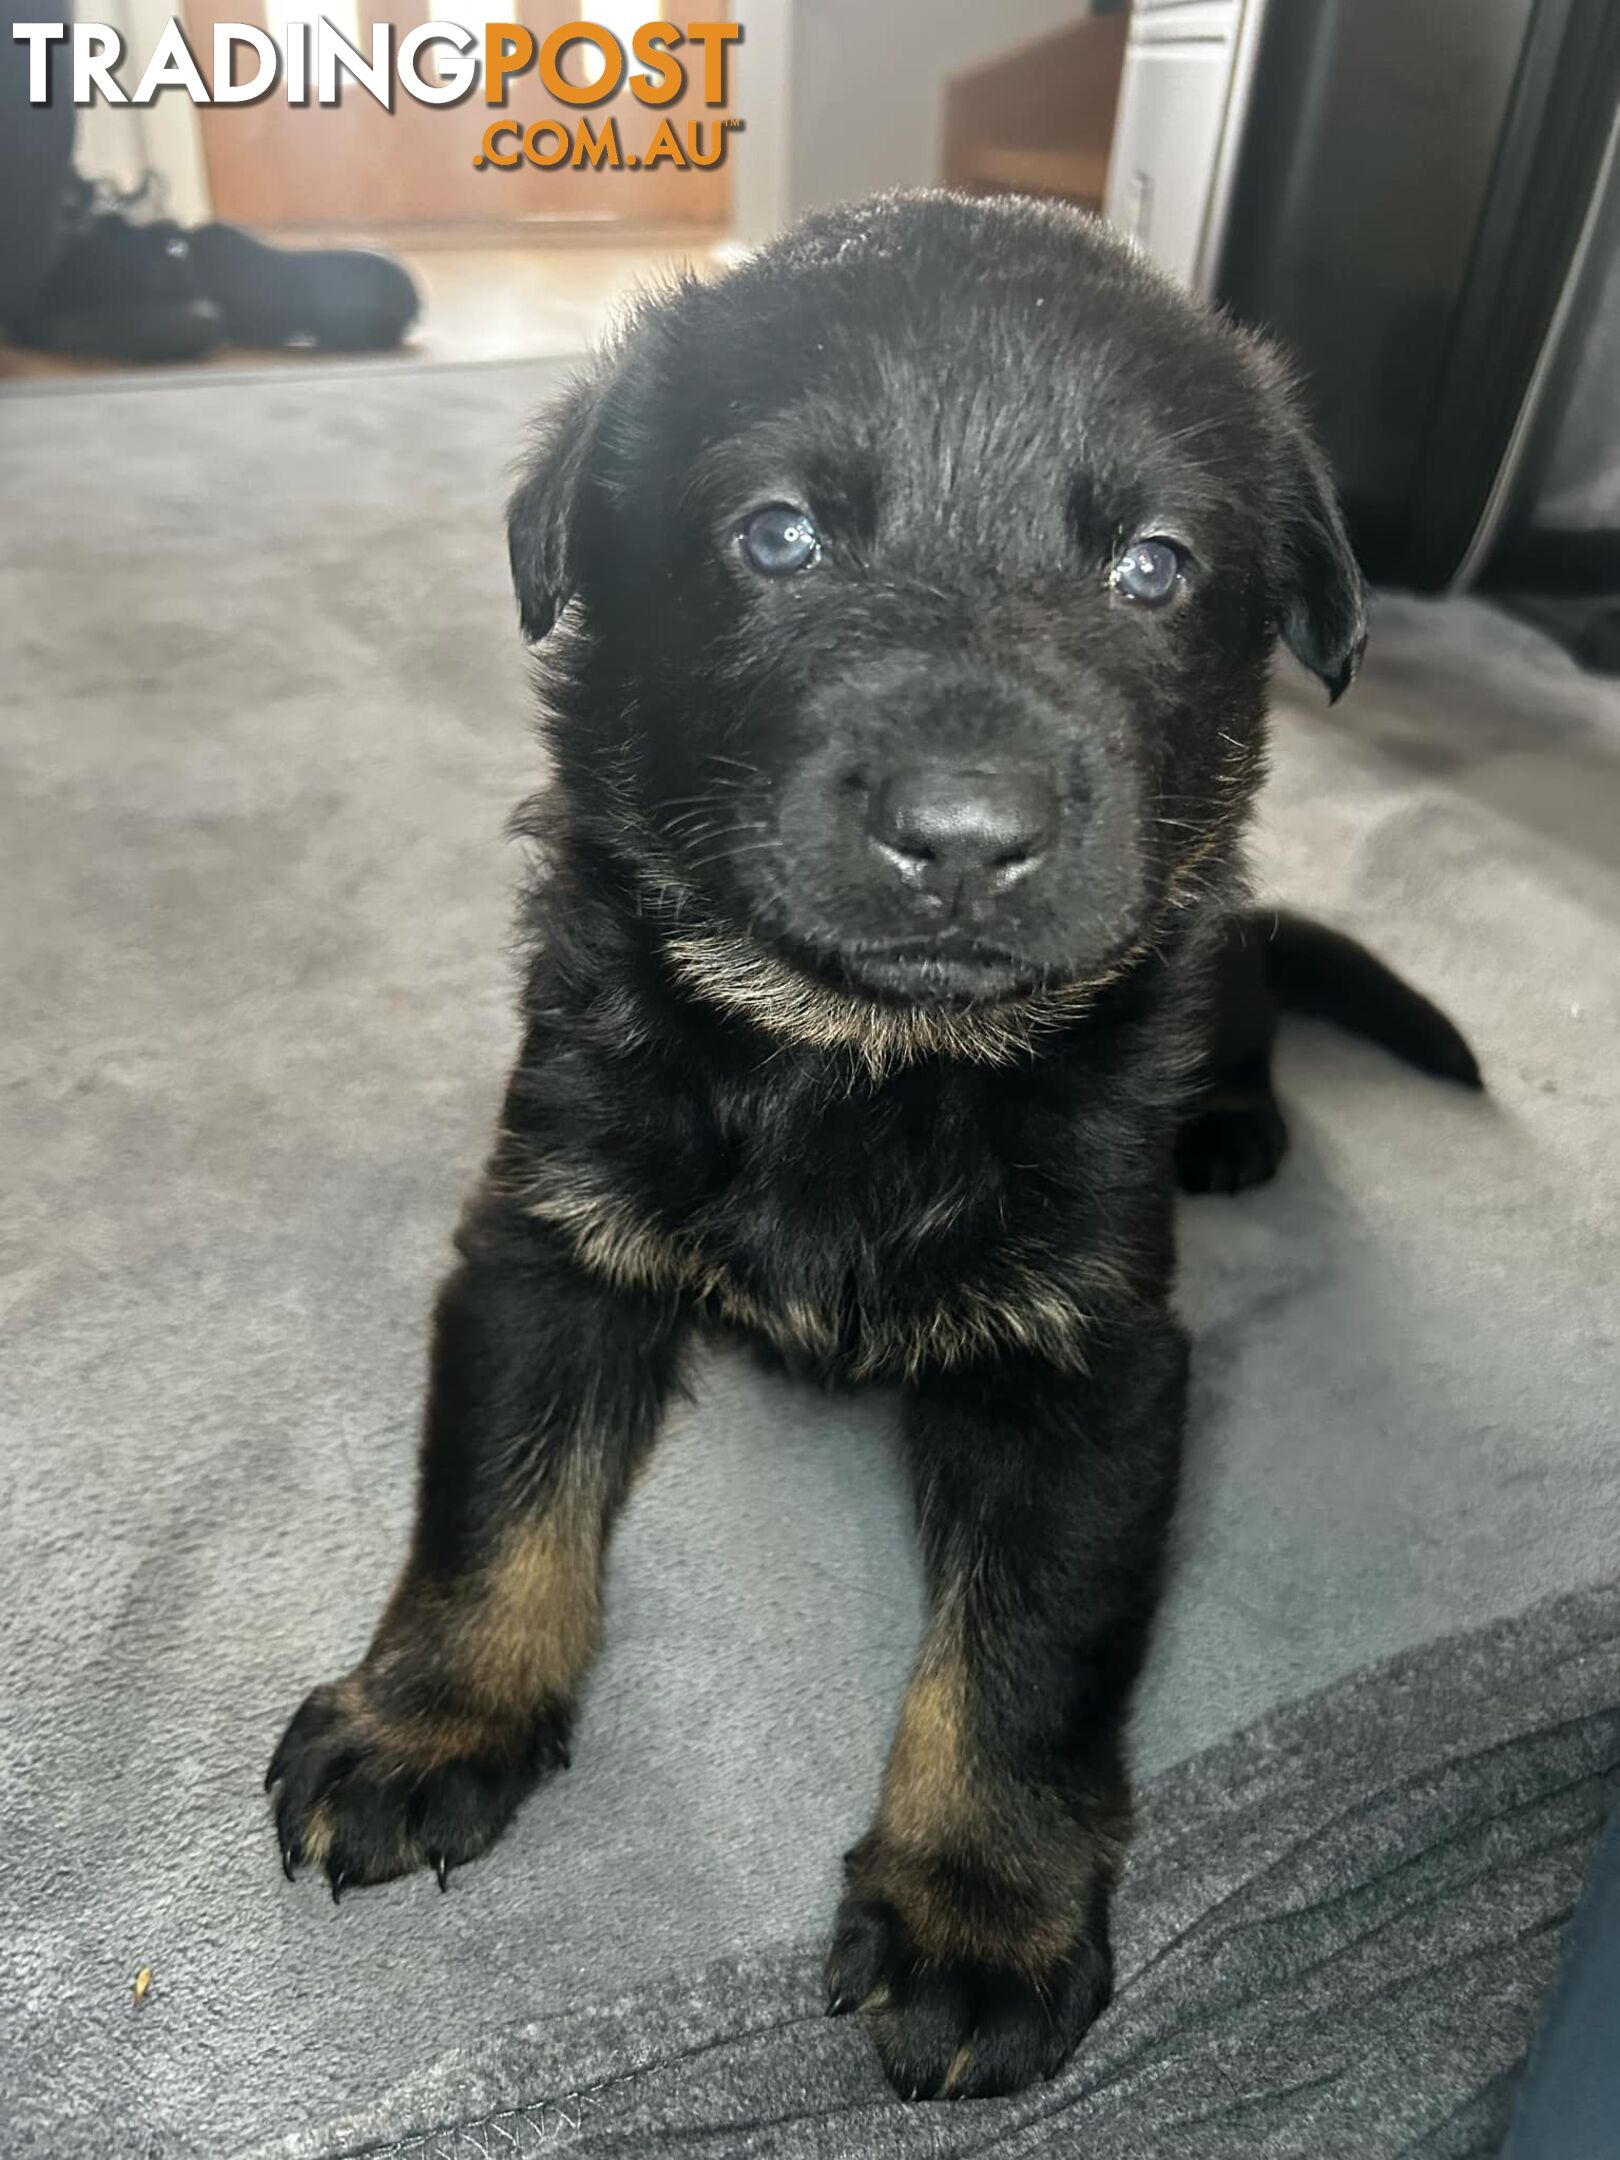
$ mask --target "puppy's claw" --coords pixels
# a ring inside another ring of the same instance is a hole
[[[342,1894],[349,1881],[348,1871],[340,1869],[331,1874],[330,1883],[332,1902],[336,1905],[340,1903]]]
[[[292,1846],[285,1846],[281,1852],[281,1862],[284,1875],[290,1883],[296,1879],[297,1850]]]
[[[450,1873],[450,1861],[447,1853],[441,1852],[431,1856],[432,1863],[441,1893],[447,1892]]]
[[[825,2009],[828,2016],[839,2017],[853,2012],[858,2006],[858,1999],[848,1990],[836,1987],[828,1993]]]

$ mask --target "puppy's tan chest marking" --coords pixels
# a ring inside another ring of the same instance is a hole
[[[846,1275],[836,1283],[819,1283],[814,1266],[774,1282],[764,1265],[741,1258],[701,1224],[670,1226],[610,1184],[597,1168],[553,1160],[530,1164],[523,1199],[529,1213],[563,1232],[584,1268],[619,1287],[691,1297],[728,1324],[761,1336],[781,1353],[852,1380],[907,1379],[1006,1349],[1021,1349],[1067,1370],[1085,1370],[1087,1341],[1098,1307],[1130,1294],[1126,1272],[1101,1256],[1058,1253],[1011,1237],[981,1251],[947,1289],[920,1306],[907,1279],[910,1270],[897,1258],[890,1281],[862,1293]],[[931,1231],[943,1236],[953,1227],[950,1210],[940,1206],[934,1226],[925,1217],[910,1224],[909,1251],[918,1256]]]

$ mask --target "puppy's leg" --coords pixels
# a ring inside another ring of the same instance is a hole
[[[1278,1168],[1288,1145],[1287,1128],[1272,1085],[1272,1054],[1278,1019],[1277,1002],[1266,978],[1264,950],[1265,917],[1234,916],[1215,964],[1210,1041],[1203,1086],[1177,1137],[1177,1180],[1185,1191],[1233,1193],[1270,1180]]]
[[[638,1459],[650,1444],[674,1374],[680,1326],[670,1303],[610,1289],[581,1273],[552,1232],[499,1207],[474,1217],[462,1241],[466,1258],[439,1296],[415,1535],[408,1563],[360,1666],[308,1696],[277,1747],[268,1775],[286,1872],[303,1859],[322,1864],[334,1892],[434,1865],[443,1884],[450,1866],[475,1858],[497,1838],[525,1793],[548,1771],[565,1764],[576,1693],[596,1643],[603,1543]]]
[[[1167,1316],[1099,1346],[1090,1378],[1080,1380],[1025,1362],[949,1376],[912,1390],[907,1407],[908,1444],[931,1595],[931,1624],[904,1700],[873,1829],[846,1859],[847,1886],[828,1963],[829,2009],[863,2011],[891,2082],[904,2097],[976,2097],[1013,2090],[1056,2069],[1106,2003],[1112,1986],[1108,1904],[1128,1831],[1129,1792],[1122,1754],[1123,1723],[1158,1591],[1161,1549],[1176,1487],[1185,1390],[1185,1342]]]

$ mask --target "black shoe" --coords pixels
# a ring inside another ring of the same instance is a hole
[[[142,363],[193,360],[217,349],[224,339],[223,315],[198,284],[188,237],[173,220],[144,214],[154,206],[151,180],[126,195],[73,174],[67,185],[56,252],[51,268],[26,316],[8,326],[16,345],[48,352]]]
[[[217,223],[196,228],[189,236],[191,260],[202,289],[220,310],[227,338],[234,344],[256,347],[302,347],[333,351],[382,351],[397,346],[417,315],[420,300],[410,276],[395,259],[374,251],[354,249],[284,249],[269,245],[236,226]]]

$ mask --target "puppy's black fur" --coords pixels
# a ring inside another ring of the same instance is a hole
[[[898,1383],[933,1607],[870,1832],[851,1855],[828,1971],[831,2008],[862,2008],[898,2090],[985,2095],[1054,2069],[1108,1997],[1108,1902],[1129,1820],[1121,1729],[1154,1604],[1182,1441],[1186,1348],[1171,1310],[1173,1179],[1229,1189],[1270,1174],[1284,1145],[1268,1064],[1278,998],[1334,1012],[1432,1069],[1478,1078],[1450,1023],[1346,940],[1242,914],[1242,827],[1263,767],[1268,666],[1279,636],[1336,697],[1364,643],[1364,593],[1327,476],[1270,354],[1193,306],[1100,227],[1046,207],[928,195],[821,215],[726,278],[666,292],[548,418],[510,516],[523,625],[538,641],[556,787],[527,818],[545,856],[532,893],[525,1036],[495,1149],[439,1305],[415,1544],[362,1664],[305,1702],[270,1766],[285,1863],[322,1862],[334,1890],[482,1853],[541,1774],[565,1760],[575,1695],[594,1644],[602,1543],[700,1322],[736,1326],[824,1379]]]

